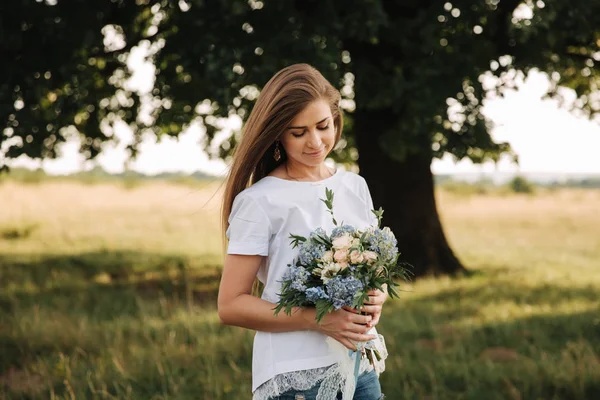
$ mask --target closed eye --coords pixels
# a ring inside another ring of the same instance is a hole
[[[317,126],[317,129],[321,131],[324,131],[328,129],[329,127],[329,123],[326,124],[321,126]],[[302,133],[297,133],[291,132],[291,133],[294,137],[299,138],[303,136],[305,132],[305,131],[300,132]]]

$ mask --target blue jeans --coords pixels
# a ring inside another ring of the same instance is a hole
[[[352,400],[380,400],[384,398],[384,396],[381,391],[380,383],[376,373],[373,369],[372,371],[363,373],[359,376],[354,395]],[[292,389],[271,400],[295,400],[299,399],[308,400],[315,400],[320,384],[318,384],[307,390],[301,391]],[[338,393],[337,399],[341,399],[341,393]],[[329,400],[337,400],[335,399],[326,399]]]

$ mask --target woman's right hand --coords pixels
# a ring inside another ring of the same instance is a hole
[[[326,314],[323,318],[320,323],[316,323],[316,330],[331,337],[339,342],[349,349],[355,351],[357,350],[355,342],[366,342],[375,339],[376,335],[366,334],[372,327],[366,325],[372,320],[372,315],[363,315],[351,312],[344,309],[339,309]],[[311,312],[313,319],[315,314]]]

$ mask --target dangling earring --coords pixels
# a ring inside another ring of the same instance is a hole
[[[279,146],[279,140],[278,142],[277,140],[276,145],[274,152],[274,159],[277,163],[280,160],[281,156]]]

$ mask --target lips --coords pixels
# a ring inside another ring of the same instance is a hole
[[[323,151],[324,150],[322,147],[322,149],[316,152],[308,153],[306,153],[307,155],[312,156],[316,156],[320,155]]]

